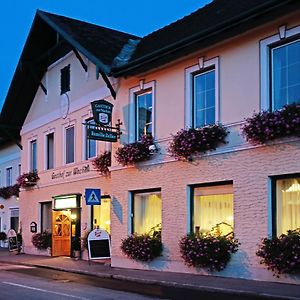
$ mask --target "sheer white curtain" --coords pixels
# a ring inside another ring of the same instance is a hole
[[[276,187],[277,191],[276,195],[277,201],[277,234],[279,235],[285,233],[289,230],[292,230],[300,227],[300,178],[289,179],[277,180],[277,185]]]
[[[161,192],[153,192],[151,193],[143,193],[134,195],[134,232],[141,234],[147,233],[155,226],[162,222],[162,209]]]
[[[223,223],[227,223],[220,225],[221,234],[225,235],[232,231],[233,227],[233,198],[232,185],[222,185],[224,186],[201,187],[194,189],[194,229],[199,228],[201,232],[205,233],[210,231],[218,224]]]

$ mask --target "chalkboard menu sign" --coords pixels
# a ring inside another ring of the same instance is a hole
[[[16,232],[12,229],[11,228],[8,232],[7,237],[8,237],[8,241],[9,251],[18,251],[18,247],[17,236]]]
[[[89,258],[90,260],[95,259],[106,259],[110,258],[110,239],[108,233],[104,230],[98,229],[94,229],[88,236],[88,246]]]

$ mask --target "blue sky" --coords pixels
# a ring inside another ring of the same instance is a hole
[[[129,1],[119,0],[112,1],[102,0],[88,0],[84,1],[74,0],[3,0],[0,4],[0,34],[1,38],[0,55],[0,108],[6,96],[6,95],[22,50],[31,26],[36,10],[39,9],[58,14],[112,28],[141,36],[146,35],[151,32],[173,22],[178,19],[193,12],[207,3],[211,2],[211,0],[182,0],[178,1],[170,0],[161,0],[141,1],[133,0]]]

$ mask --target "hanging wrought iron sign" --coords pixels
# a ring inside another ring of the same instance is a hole
[[[87,126],[87,137],[88,139],[104,141],[113,142],[117,142],[117,139],[119,139],[121,134],[120,127],[122,124],[118,118],[118,121],[113,128],[112,125],[111,127],[113,104],[105,100],[98,100],[91,102],[93,115],[94,123],[88,122],[90,123],[84,123],[85,126]]]
[[[102,126],[109,126],[111,122],[112,116],[112,114],[113,104],[105,100],[96,100],[91,103],[93,115],[93,117],[96,123]]]

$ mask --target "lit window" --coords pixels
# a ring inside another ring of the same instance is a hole
[[[32,171],[36,171],[37,169],[37,142],[38,141],[34,140],[30,142],[30,170]]]
[[[92,126],[85,126],[86,133],[85,150],[85,159],[88,159],[96,156],[96,140],[90,139],[87,136],[87,132],[88,128],[92,128]],[[96,123],[95,122],[94,120],[87,120],[86,123],[91,124],[91,125]]]
[[[75,137],[74,132],[75,134],[75,130],[74,126],[72,126],[65,129],[65,147],[66,151],[65,156],[66,160],[66,164],[73,163],[75,160]]]
[[[139,95],[138,93],[136,96],[136,100],[135,104],[136,108],[136,139],[139,140],[143,135],[148,134],[152,134],[152,91],[150,90]]]
[[[108,197],[101,197],[101,205],[93,205],[92,208],[92,217],[93,221],[92,228],[98,228],[103,229],[109,233],[110,233],[110,217],[111,199]]]
[[[291,178],[279,179],[275,181],[275,187],[276,191],[275,195],[274,195],[276,199],[274,205],[276,208],[276,216],[274,216],[276,221],[276,225],[274,229],[274,234],[280,235],[284,233],[285,235],[288,230],[293,230],[300,227],[300,177]]]
[[[192,198],[193,216],[193,231],[197,233],[210,233],[218,235],[225,235],[230,234],[233,230],[233,189],[232,184],[228,184],[224,185],[206,185],[194,187],[192,192],[193,196]]]
[[[12,186],[12,167],[10,167],[6,169],[6,186]]]
[[[161,191],[152,191],[150,192],[135,192],[132,194],[133,198],[133,203],[132,201],[133,209],[133,232],[140,234],[150,233],[151,229],[160,225],[162,221],[162,208]]]

